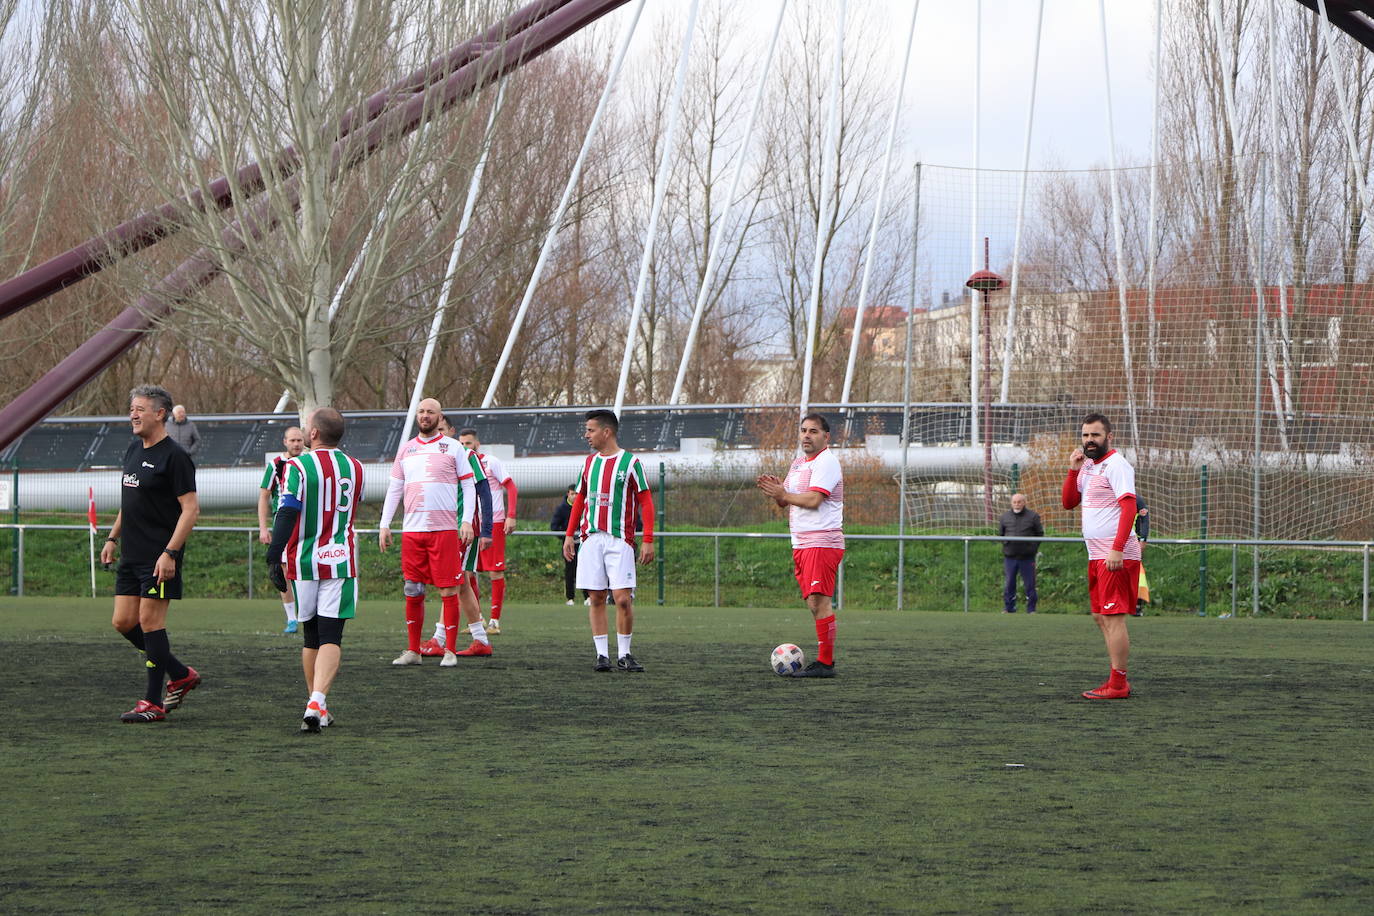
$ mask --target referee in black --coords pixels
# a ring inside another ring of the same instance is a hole
[[[170,601],[182,598],[182,563],[184,546],[199,514],[194,465],[189,455],[168,436],[165,427],[173,406],[172,396],[162,387],[143,385],[131,389],[129,417],[135,438],[124,455],[120,510],[101,552],[102,563],[108,566],[115,558],[117,543],[121,557],[117,572],[112,626],[144,654],[147,679],[146,696],[120,718],[125,723],[162,722],[202,680],[198,673],[172,655],[165,624]],[[164,679],[168,679],[165,700],[163,696]]]

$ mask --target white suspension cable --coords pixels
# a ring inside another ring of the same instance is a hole
[[[1270,367],[1279,362],[1282,379],[1282,413],[1287,417],[1293,416],[1292,395],[1291,336],[1288,317],[1289,313],[1287,289],[1288,274],[1284,267],[1284,260],[1282,256],[1278,257],[1277,280],[1279,304],[1278,354],[1269,356]],[[1275,49],[1275,0],[1266,0],[1266,31],[1269,49],[1268,57],[1269,79],[1268,95],[1270,130],[1270,163],[1275,162],[1280,146],[1279,128],[1280,122],[1277,95],[1277,84],[1278,78]],[[1273,188],[1275,223],[1280,212],[1277,180],[1271,183]],[[1271,367],[1271,388],[1274,384],[1273,371]],[[1274,344],[1272,336],[1269,345],[1272,350]],[[1280,245],[1276,248],[1282,253],[1284,246]],[[1271,164],[1271,175],[1276,173]]]
[[[970,272],[979,270],[979,197],[981,154],[981,68],[982,0],[977,0],[975,13],[976,21],[975,32],[973,130],[973,183],[971,201],[970,249]],[[980,354],[981,346],[982,298],[978,292],[968,288],[970,316],[970,375],[969,392],[970,414],[970,440],[973,447],[981,444],[980,404],[982,375]]]
[[[707,259],[669,404],[679,403],[682,396],[686,373],[693,354],[697,334],[714,282],[716,272],[722,253],[732,211],[746,164],[746,157],[765,94],[766,86],[789,0],[781,0],[763,68],[760,75],[751,109],[727,194],[708,251]]]
[[[822,284],[826,230],[832,218],[832,206],[838,208],[838,175],[831,185],[831,173],[838,168],[837,148],[839,97],[842,87],[844,31],[847,0],[840,0],[833,58],[824,148],[821,171],[819,178],[820,196],[812,277],[802,384],[799,405],[802,416],[808,411]]]
[[[1105,9],[1105,0],[1099,0],[1099,14],[1107,120],[1107,139],[1113,227],[1117,272],[1117,283],[1121,331],[1123,342],[1123,368],[1126,380],[1128,413],[1130,422],[1133,448],[1141,448],[1132,362],[1126,287],[1126,271],[1119,185],[1115,149],[1114,123]]]
[[[1259,274],[1259,258],[1256,248],[1256,232],[1253,226],[1249,207],[1242,202],[1242,218],[1246,240],[1247,267],[1251,278],[1257,311],[1262,314],[1264,307],[1263,281]],[[1230,45],[1226,38],[1219,0],[1209,0],[1209,15],[1217,37],[1218,51],[1225,61],[1224,73],[1234,73],[1238,64],[1239,49]],[[1229,78],[1222,78],[1224,119],[1235,143],[1233,149],[1239,146],[1238,119],[1233,87]],[[1283,416],[1276,386],[1271,389],[1278,421],[1278,433],[1282,449],[1287,450],[1288,445],[1285,420]],[[1257,321],[1257,327],[1262,339],[1256,341],[1256,348],[1266,349],[1263,338],[1264,326],[1263,321]],[[1274,373],[1272,363],[1269,368],[1272,379]]]
[[[662,150],[655,178],[655,189],[625,343],[614,405],[615,413],[619,415],[623,407],[631,363],[651,265],[658,223],[670,178],[675,137],[680,117],[680,105],[685,86],[700,0],[692,0],[676,74],[676,80],[672,96],[668,104],[668,121],[662,140]]]
[[[616,52],[606,84],[590,123],[581,148],[541,249],[525,292],[517,311],[481,406],[488,409],[491,405],[545,266],[559,234],[560,228],[610,98],[617,84],[627,52],[647,0],[639,0],[627,23]]]
[[[1155,0],[1154,84],[1153,89],[1149,199],[1149,209],[1146,246],[1147,268],[1147,347],[1149,367],[1149,384],[1146,397],[1148,407],[1155,407],[1155,385],[1159,367],[1158,352],[1157,282],[1158,232],[1157,225],[1158,191],[1160,171],[1159,153],[1160,139],[1160,108],[1162,77],[1162,15],[1164,0]]]
[[[429,329],[426,344],[403,426],[401,442],[407,441],[424,388],[453,286],[462,249],[480,191],[481,182],[494,138],[494,126],[503,102],[506,83],[502,82],[499,86],[485,130],[482,147],[471,178],[459,224],[439,293],[438,303]]]
[[[1325,0],[1318,0],[1319,11],[1324,23],[1320,29],[1323,43],[1337,95],[1347,142],[1350,169],[1358,190],[1361,206],[1367,214],[1374,208],[1371,204],[1366,170],[1361,163],[1353,122],[1352,112],[1345,86],[1344,76],[1336,59],[1334,45],[1329,32],[1334,28],[1330,21]]]
[[[1020,269],[1020,254],[1024,222],[1038,77],[1038,63],[1040,54],[1044,7],[1044,0],[1039,0],[1028,105],[1018,203],[1014,235],[1009,301],[1005,326],[1003,362],[999,398],[1000,403],[1007,403],[1012,362],[1013,337],[1018,300]]]
[[[857,357],[864,313],[868,299],[871,274],[877,246],[877,237],[881,222],[882,211],[890,175],[890,166],[897,125],[901,109],[913,42],[919,0],[914,1],[898,91],[894,103],[885,143],[880,184],[876,196],[858,302],[856,310],[841,399],[842,406],[848,406]]]

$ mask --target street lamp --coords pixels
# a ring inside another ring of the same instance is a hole
[[[990,376],[990,321],[987,297],[993,292],[1005,288],[1007,284],[1003,277],[989,269],[989,239],[984,237],[984,268],[972,274],[964,285],[982,294],[982,313],[981,328],[982,346],[980,379],[981,397],[983,404],[984,492],[985,518],[990,523],[993,519],[992,494],[992,459],[990,409],[991,399]],[[978,358],[971,353],[971,359]]]

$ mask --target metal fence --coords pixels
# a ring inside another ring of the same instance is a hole
[[[1369,618],[1371,542],[1216,539],[1152,539],[1147,558],[1153,580],[1163,572],[1168,583],[1155,581],[1155,591],[1168,591],[1163,610],[1223,616],[1240,614]],[[988,535],[918,534],[847,534],[848,550],[837,583],[836,605],[845,608],[987,611],[1001,607],[1000,536]],[[638,603],[681,606],[786,606],[799,601],[791,578],[789,534],[776,532],[659,531],[656,564],[640,573]],[[82,525],[0,523],[0,565],[13,595],[111,594],[112,578],[88,574],[91,539]],[[255,526],[199,526],[191,541],[188,592],[205,597],[269,597]],[[517,530],[509,543],[508,602],[548,602],[562,582],[561,538],[547,531]],[[1047,610],[1083,611],[1083,542],[1077,537],[1044,537],[1041,542],[1041,608]],[[399,577],[399,549],[386,554],[364,550],[362,575],[374,593],[388,594]],[[32,556],[42,556],[45,575],[37,582],[28,568]],[[1300,592],[1319,580],[1323,590],[1317,599]],[[1308,566],[1293,566],[1291,552],[1301,552]],[[1325,562],[1325,571],[1314,576],[1310,563]],[[375,535],[375,529],[359,529],[359,536]],[[1281,579],[1290,587],[1268,587]]]

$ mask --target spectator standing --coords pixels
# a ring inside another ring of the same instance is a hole
[[[556,533],[561,540],[569,525],[572,506],[576,498],[577,485],[569,485],[564,499],[555,507],[550,524],[550,530]],[[574,559],[564,559],[565,604],[569,606],[574,605],[576,590],[575,583],[577,562],[576,556],[580,549],[580,534],[574,533]],[[589,594],[583,589],[584,596],[589,600]]]
[[[1032,614],[1036,612],[1038,595],[1036,584],[1036,562],[1039,546],[1038,541],[1014,540],[1010,539],[1019,536],[1039,538],[1044,536],[1043,524],[1038,513],[1028,508],[1026,495],[1017,492],[1010,499],[1011,508],[1002,514],[999,520],[999,536],[1008,538],[1002,545],[1004,557],[1004,613],[1016,613],[1017,577],[1024,585],[1027,613]]]
[[[198,449],[200,439],[195,422],[189,419],[184,405],[175,405],[172,409],[170,420],[166,425],[167,435],[189,455],[194,457]]]

